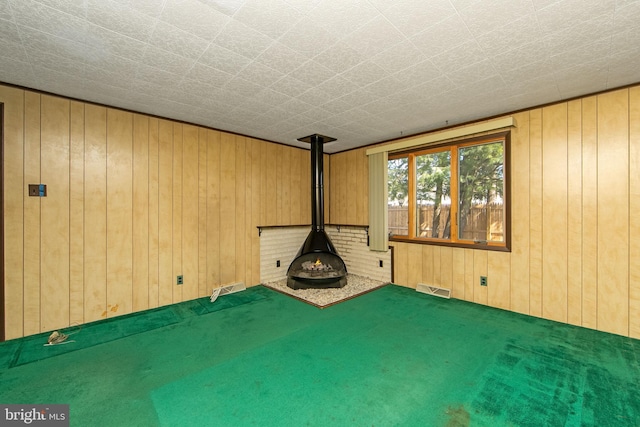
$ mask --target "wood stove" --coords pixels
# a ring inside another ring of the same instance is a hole
[[[344,262],[338,253],[324,229],[324,202],[323,179],[323,143],[334,141],[336,139],[317,134],[314,134],[297,140],[311,144],[311,195],[312,217],[312,228],[304,243],[289,267],[287,274],[287,286],[293,289],[324,288],[340,288],[346,285],[347,270]]]

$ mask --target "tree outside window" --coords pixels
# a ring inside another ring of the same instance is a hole
[[[390,154],[388,174],[389,204],[388,209],[389,229],[392,239],[458,246],[484,247],[491,249],[508,250],[507,197],[507,160],[509,132],[467,140],[401,154]]]

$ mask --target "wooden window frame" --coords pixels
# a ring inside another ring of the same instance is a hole
[[[511,210],[510,205],[511,199],[510,188],[511,184],[510,163],[510,131],[496,133],[459,140],[455,140],[437,144],[391,153],[387,156],[389,160],[406,157],[408,161],[408,213],[408,236],[396,235],[390,236],[389,241],[406,242],[444,246],[511,252]],[[503,141],[504,147],[504,170],[503,174],[504,184],[504,221],[503,228],[504,238],[502,242],[478,241],[463,240],[458,238],[458,208],[459,204],[458,195],[458,150],[465,147],[485,144]],[[451,151],[451,216],[451,237],[447,239],[440,239],[429,237],[416,237],[416,175],[415,158],[421,155],[445,151]]]

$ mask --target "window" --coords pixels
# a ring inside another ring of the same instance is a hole
[[[508,168],[509,132],[418,149],[408,152],[388,154],[388,225],[390,237],[395,240],[406,240],[445,245],[482,247],[487,249],[508,250],[509,243],[508,204]]]

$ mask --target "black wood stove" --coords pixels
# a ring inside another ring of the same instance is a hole
[[[324,288],[340,288],[345,286],[347,282],[347,268],[324,229],[324,202],[323,179],[323,143],[336,140],[322,135],[315,134],[299,139],[299,141],[311,143],[311,189],[312,227],[310,232],[289,268],[287,274],[287,286],[293,289]]]

